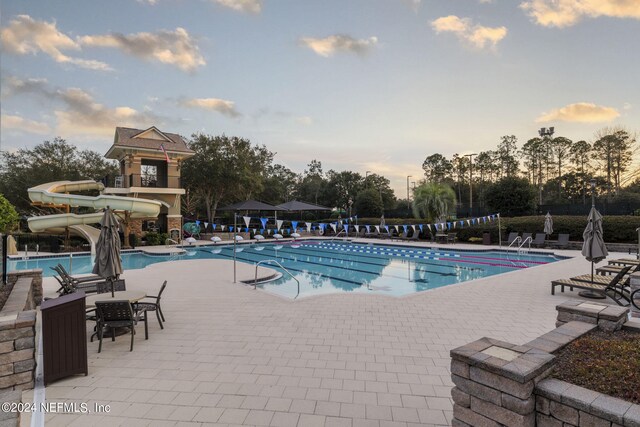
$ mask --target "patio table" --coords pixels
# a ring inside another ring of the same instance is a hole
[[[124,300],[129,300],[132,304],[146,297],[146,293],[141,291],[115,291],[113,298],[110,292],[93,295],[86,297],[86,307],[87,309],[96,307],[96,301]]]

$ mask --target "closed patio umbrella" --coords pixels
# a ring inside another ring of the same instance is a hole
[[[381,216],[380,224],[380,228],[381,230],[384,229],[385,225],[386,225],[385,222],[384,215]]]
[[[99,238],[96,244],[95,255],[95,263],[92,272],[110,281],[111,285],[112,297],[114,296],[114,282],[123,271],[120,255],[120,240],[118,232],[118,222],[111,209],[108,206],[100,222],[101,228]]]
[[[593,282],[594,268],[594,263],[597,263],[605,259],[608,253],[603,237],[602,216],[593,205],[588,217],[588,222],[583,234],[584,243],[582,249],[582,254],[587,260],[591,262],[591,272],[592,280]],[[593,298],[594,293],[588,292],[581,292],[580,295]],[[597,296],[600,294],[594,294]]]
[[[553,233],[553,220],[551,214],[548,212],[545,217],[544,226],[544,233],[549,236]]]

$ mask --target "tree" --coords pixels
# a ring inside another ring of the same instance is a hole
[[[348,213],[349,204],[349,200],[354,201],[356,196],[363,187],[364,182],[363,178],[359,173],[348,171],[337,172],[331,169],[327,174],[328,178],[328,183],[325,189],[324,200],[328,202],[327,206],[339,208]]]
[[[383,202],[377,189],[371,188],[363,189],[357,194],[354,207],[355,207],[355,211],[358,216],[364,218],[380,217],[383,213]]]
[[[78,151],[75,146],[60,138],[55,138],[52,142],[45,141],[31,149],[21,149],[16,152],[1,152],[0,157],[0,193],[5,194],[7,199],[21,212],[27,213],[33,210],[27,194],[27,189],[44,183],[63,180],[78,180],[89,179],[100,180],[109,175],[113,176],[119,174],[119,168],[114,161],[104,159],[102,155],[93,151],[87,150]]]
[[[582,194],[583,204],[586,203],[586,177],[588,170],[587,168],[591,155],[592,146],[587,142],[583,140],[576,142],[572,145],[569,153],[571,162],[572,162],[574,169],[583,179],[581,187],[582,189]]]
[[[288,168],[279,164],[268,166],[265,178],[262,192],[260,194],[260,200],[268,203],[277,205],[295,199],[296,189],[299,180],[299,176]]]
[[[540,138],[536,137],[527,141],[523,146],[520,152],[523,159],[525,167],[527,167],[529,180],[532,185],[536,187],[541,186],[543,182],[543,166],[545,162],[546,152],[543,140]]]
[[[422,165],[422,167],[425,173],[426,180],[430,182],[442,182],[451,175],[453,166],[450,161],[446,159],[443,155],[436,153],[426,158]]]
[[[378,192],[383,204],[383,209],[388,210],[395,209],[396,205],[396,199],[395,194],[393,190],[390,186],[390,180],[385,177],[381,175],[375,174],[371,174],[366,177],[364,184],[365,188],[373,188]]]
[[[437,183],[427,182],[415,188],[413,194],[413,213],[416,218],[423,218],[430,222],[436,222],[443,221],[448,215],[453,213],[456,202],[456,198],[454,190],[447,185]]]
[[[453,175],[455,178],[457,189],[458,202],[461,202],[462,198],[462,188],[468,176],[469,168],[469,158],[465,156],[461,156],[456,153],[451,160],[452,168]]]
[[[504,216],[518,216],[530,214],[535,210],[535,190],[526,179],[515,177],[505,177],[490,186],[485,193],[485,200],[488,206],[492,211],[501,213]]]
[[[0,193],[0,233],[7,233],[13,230],[18,223],[20,217],[12,204]]]
[[[181,173],[185,187],[204,204],[209,222],[213,222],[219,205],[224,200],[230,202],[250,198],[252,194],[259,194],[263,188],[263,183],[267,168],[272,162],[273,154],[263,146],[253,146],[249,140],[236,137],[218,136],[212,136],[201,134],[194,134],[189,146],[196,154],[184,162]]]
[[[622,128],[605,128],[596,133],[597,140],[593,143],[593,157],[600,165],[602,170],[605,172],[608,185],[613,188],[620,189],[622,177],[632,162],[636,138],[632,135]]]
[[[509,177],[517,175],[518,170],[518,162],[516,158],[517,146],[517,137],[513,135],[509,136],[501,136],[501,141],[498,146],[497,153],[497,157],[500,167],[499,176],[505,176]]]
[[[573,142],[569,139],[565,137],[557,137],[552,139],[550,143],[551,151],[555,157],[554,162],[557,166],[558,190],[558,199],[561,199],[562,195],[562,185],[561,181],[562,175],[562,166],[566,157],[570,152]]]
[[[323,190],[327,183],[324,176],[321,162],[314,159],[308,165],[308,169],[304,171],[302,178],[298,186],[298,195],[301,200],[317,204],[321,204],[319,201],[322,194]]]

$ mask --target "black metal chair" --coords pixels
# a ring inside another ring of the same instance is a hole
[[[99,340],[98,354],[101,352],[102,344],[102,340],[105,333],[105,329],[109,328],[111,333],[112,341],[115,341],[115,329],[129,327],[131,332],[131,341],[130,352],[133,348],[135,329],[135,325],[142,319],[145,324],[145,339],[148,339],[148,326],[146,316],[142,317],[134,314],[131,303],[127,300],[116,300],[112,301],[96,301],[97,319],[97,333]]]
[[[142,312],[155,311],[161,329],[164,329],[163,324],[165,320],[161,307],[161,297],[167,285],[167,281],[165,280],[161,287],[159,292],[157,296],[149,295],[144,298],[155,299],[155,302],[146,302],[142,300],[142,302],[136,302],[134,305],[134,310],[137,312]]]
[[[96,292],[98,294],[111,292],[111,281],[102,279],[104,281],[96,283]],[[124,279],[118,279],[113,282],[114,291],[126,291],[126,287]]]

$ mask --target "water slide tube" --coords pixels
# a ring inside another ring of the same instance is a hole
[[[161,203],[157,201],[137,198],[107,195],[91,196],[76,195],[67,193],[92,190],[104,191],[104,184],[91,180],[83,181],[60,181],[47,183],[28,189],[28,194],[31,201],[35,203],[63,205],[68,205],[72,207],[90,207],[97,210],[109,207],[115,210],[130,211],[132,218],[143,218],[156,217],[160,214]],[[32,217],[28,219],[29,228],[34,232],[41,232],[46,230],[53,233],[59,232],[67,226],[80,234],[92,243],[92,249],[100,232],[87,224],[99,223],[103,215],[102,211],[83,215],[71,214],[58,214]]]

